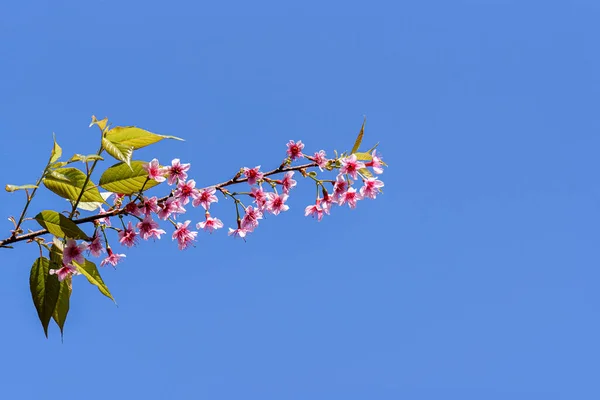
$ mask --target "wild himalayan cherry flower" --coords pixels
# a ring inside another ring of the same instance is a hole
[[[238,222],[238,228],[234,230],[233,228],[229,228],[229,232],[228,235],[230,236],[239,237],[245,240],[246,239],[244,239],[248,232],[248,231],[240,226]]]
[[[364,197],[369,197],[367,198],[375,199],[377,195],[380,191],[380,188],[384,186],[383,182],[374,178],[369,178],[364,182],[364,186],[360,188],[360,195]]]
[[[336,181],[333,188],[333,196],[332,196],[334,201],[338,202],[342,195],[346,192],[348,188],[348,184],[346,180],[344,179],[343,175],[338,175],[336,179]]]
[[[113,204],[117,206],[119,206],[121,205],[123,200],[125,196],[124,194],[114,193],[113,192],[114,198]]]
[[[326,167],[328,161],[326,157],[326,154],[324,150],[320,150],[319,152],[315,152],[313,157],[318,166],[321,171]]]
[[[244,167],[243,172],[245,176],[248,180],[248,184],[250,185],[254,185],[255,184],[257,180],[261,180],[264,176],[263,172],[259,172],[260,166],[256,166],[256,167],[252,169]]]
[[[206,210],[210,209],[210,204],[214,202],[218,202],[218,198],[214,195],[217,190],[214,187],[201,189],[197,197],[195,197],[192,203],[193,206],[196,207],[200,204]]]
[[[129,202],[125,207],[125,212],[132,215],[139,216],[142,214],[142,210],[139,207],[137,203],[133,202]]]
[[[357,160],[356,154],[353,154],[340,160],[342,165],[340,168],[340,174],[349,174],[353,179],[357,179],[357,174],[359,169],[365,168],[365,164],[362,162]]]
[[[76,275],[81,274],[77,271],[76,267],[70,264],[63,264],[63,266],[59,269],[50,269],[48,274],[52,275],[56,274],[58,278],[59,282],[61,282],[71,274],[75,274]]]
[[[353,209],[354,208],[356,207],[356,203],[358,200],[362,200],[362,197],[360,193],[356,192],[356,190],[355,189],[351,187],[343,194],[339,201],[339,205],[344,205],[342,204],[348,203],[349,207]]]
[[[178,249],[182,250],[188,247],[195,240],[197,233],[196,231],[189,231],[188,226],[191,221],[188,220],[183,223],[177,223],[177,227],[172,236],[172,239],[178,241]]]
[[[297,182],[291,178],[294,176],[294,171],[290,171],[285,173],[284,177],[281,181],[282,186],[284,194],[289,194],[289,192],[292,188],[296,186]]]
[[[198,223],[196,226],[199,229],[203,229],[211,233],[215,230],[223,227],[223,225],[222,221],[217,218],[209,217],[211,216],[207,215],[206,220]]]
[[[333,204],[333,200],[332,196],[329,196],[328,192],[323,187],[323,199],[321,200],[321,204],[320,204],[324,212],[328,215],[330,214],[331,208]]]
[[[109,217],[103,217],[105,218],[100,218],[96,220],[97,223],[106,225],[106,226],[110,227],[111,225],[111,223]],[[100,204],[99,208],[99,212],[98,215],[106,214],[106,212]]]
[[[283,211],[287,211],[290,207],[284,204],[288,197],[289,196],[285,194],[279,195],[275,193],[267,193],[267,197],[268,199],[266,205],[266,209],[270,212],[276,215]]]
[[[101,261],[100,265],[103,266],[110,264],[114,267],[121,261],[121,258],[125,258],[127,256],[124,254],[119,254],[113,253],[112,249],[109,246],[107,249],[108,255],[105,259]]]
[[[83,251],[87,249],[87,245],[84,243],[77,245],[76,241],[72,239],[68,239],[67,244],[63,251],[63,262],[65,265],[70,264],[73,260],[80,264],[84,263]]]
[[[145,169],[148,173],[148,178],[156,181],[157,182],[163,182],[167,179],[163,176],[166,172],[165,169],[161,167],[157,159],[153,159],[150,163],[143,164],[144,171]]]
[[[261,211],[252,207],[253,206],[247,206],[245,212],[245,214],[241,221],[241,228],[251,233],[258,225],[258,220],[262,219],[263,215]]]
[[[159,211],[158,200],[156,196],[154,196],[150,198],[144,197],[141,206],[141,210],[145,215],[149,215],[152,213],[156,213]]]
[[[167,167],[165,168],[168,174],[168,185],[172,185],[178,181],[185,181],[187,178],[187,172],[190,168],[190,164],[181,164],[179,159],[173,159],[171,163],[171,167]]]
[[[294,160],[303,157],[303,155],[302,151],[304,147],[304,145],[301,140],[296,143],[292,140],[291,139],[287,145],[288,149],[287,150],[287,155],[291,158],[289,159]]]
[[[101,253],[105,251],[102,246],[102,245],[99,234],[98,236],[97,234],[89,244],[87,244],[87,249],[92,255],[96,257],[100,256]]]
[[[377,174],[382,174],[383,170],[382,166],[383,166],[381,157],[377,156],[376,151],[377,150],[373,150],[372,155],[372,161],[369,162],[364,165],[372,167],[374,172]]]
[[[263,210],[265,209],[268,198],[267,199],[267,194],[263,191],[262,186],[258,188],[254,187],[251,189],[251,193],[250,196],[253,197],[258,209]]]
[[[145,240],[147,240],[153,236],[160,240],[162,234],[167,234],[164,230],[160,229],[158,224],[153,220],[149,214],[147,214],[142,221],[137,224],[137,228],[139,229],[139,233],[141,237]]]
[[[123,245],[129,247],[131,247],[137,244],[137,234],[134,229],[131,221],[129,221],[127,226],[128,227],[118,232],[119,242]]]
[[[193,200],[199,197],[198,191],[195,188],[195,180],[192,179],[186,182],[184,181],[179,181],[178,186],[177,184],[177,189],[174,194],[177,199],[179,200],[182,205],[188,204],[190,196]]]
[[[178,200],[174,197],[170,197],[160,205],[160,209],[158,213],[159,218],[165,220],[169,218],[172,214],[185,213],[186,210],[181,206]]]
[[[319,197],[316,201],[316,204],[310,205],[305,208],[305,216],[313,215],[312,216],[314,217],[312,218],[317,217],[318,221],[322,221],[321,220],[323,216],[323,209],[320,204],[321,200]]]

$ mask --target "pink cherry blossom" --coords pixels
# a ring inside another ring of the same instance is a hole
[[[251,193],[250,196],[253,197],[258,209],[263,210],[265,209],[268,198],[267,197],[267,193],[263,191],[262,187],[258,188],[254,187],[251,189]]]
[[[178,181],[185,181],[187,178],[187,172],[190,168],[190,164],[181,164],[179,159],[177,158],[172,160],[170,167],[165,168],[168,174],[168,185],[172,185]]]
[[[140,236],[145,240],[147,240],[154,236],[158,239],[160,239],[162,234],[166,234],[165,230],[159,229],[159,224],[152,219],[150,214],[146,214],[143,220],[138,223],[137,226]]]
[[[289,171],[285,173],[284,177],[281,181],[282,186],[284,194],[289,194],[289,192],[292,188],[296,186],[297,182],[291,178],[294,176],[294,171]]]
[[[214,217],[207,216],[205,221],[200,222],[195,226],[199,229],[203,229],[211,233],[215,230],[223,227],[223,225],[222,221],[217,218],[212,218]]]
[[[144,197],[141,205],[141,209],[142,213],[146,215],[150,215],[152,213],[156,213],[159,211],[158,200],[156,196],[154,196],[150,198]]]
[[[89,244],[87,244],[87,249],[94,257],[98,257],[101,253],[105,251],[103,248],[99,234],[98,236],[97,234]]]
[[[268,199],[266,205],[267,210],[277,216],[281,212],[289,210],[289,206],[285,205],[285,201],[287,200],[288,196],[287,194],[279,195],[275,193],[267,193],[267,197]]]
[[[70,275],[72,274],[76,275],[81,274],[77,271],[76,267],[70,264],[63,264],[63,266],[59,269],[50,269],[49,271],[49,275],[57,275],[59,282],[61,282],[65,279]]]
[[[163,182],[167,179],[164,176],[166,172],[164,168],[161,167],[157,159],[155,158],[149,163],[147,163],[142,166],[148,173],[148,178],[157,182]]]
[[[262,172],[259,171],[260,167],[261,166],[256,166],[256,167],[252,169],[244,167],[243,172],[245,176],[248,180],[247,179],[248,184],[253,185],[255,184],[257,180],[261,180],[264,176]]]
[[[95,221],[99,224],[103,224],[110,228],[111,224],[109,217],[103,217],[105,218],[100,218]],[[99,208],[99,212],[98,215],[106,214],[107,213],[100,204]]]
[[[356,203],[358,200],[362,200],[363,196],[359,193],[355,191],[357,190],[351,187],[341,196],[339,201],[339,205],[344,205],[342,204],[348,203],[349,207],[352,209],[356,207]]]
[[[229,228],[229,230],[228,235],[230,236],[239,237],[245,240],[246,239],[244,239],[248,232],[247,230],[239,226],[238,227],[238,228],[234,230],[233,228]]]
[[[121,261],[121,258],[125,258],[127,256],[124,254],[119,254],[113,253],[112,249],[109,246],[107,249],[108,255],[105,259],[101,261],[100,265],[103,266],[110,264],[114,267]]]
[[[67,244],[63,251],[63,264],[69,264],[74,261],[80,264],[84,263],[83,251],[85,251],[88,246],[84,243],[78,245],[75,240],[71,239],[67,239]]]
[[[305,216],[313,215],[312,216],[314,217],[312,218],[317,217],[318,221],[321,221],[323,216],[323,209],[320,204],[321,200],[319,197],[316,201],[316,204],[310,205],[305,208]]]
[[[346,192],[348,188],[348,184],[343,175],[338,175],[335,182],[333,190],[333,196],[332,196],[334,201],[338,202],[342,195]]]
[[[140,208],[137,203],[133,202],[129,202],[125,207],[125,209],[126,213],[137,216],[139,216],[142,214],[142,210]]]
[[[329,160],[326,158],[326,154],[324,150],[320,150],[319,152],[315,152],[313,158],[314,156],[314,160],[317,164],[321,172],[326,167]]]
[[[181,206],[178,200],[174,197],[170,197],[161,204],[158,214],[159,218],[165,220],[169,218],[173,214],[178,214],[185,213],[186,210]]]
[[[124,229],[118,232],[119,242],[123,245],[129,247],[131,247],[137,244],[137,234],[134,229],[131,221],[129,221],[127,227]]]
[[[188,204],[190,196],[193,200],[200,196],[195,188],[195,180],[192,179],[186,182],[180,180],[177,186],[177,190],[175,191],[174,196],[179,200],[182,205]]]
[[[331,208],[334,204],[332,196],[329,195],[327,191],[323,187],[323,199],[321,200],[321,204],[320,204],[322,208],[324,213],[328,215],[330,214]]]
[[[177,223],[177,227],[172,236],[172,239],[178,241],[178,249],[183,250],[192,244],[195,239],[197,235],[197,231],[191,231],[188,229],[188,225],[192,221],[188,220],[183,223]]]
[[[258,220],[262,219],[263,215],[261,211],[252,207],[254,206],[248,206],[245,210],[245,214],[241,221],[241,228],[251,233],[258,225]]]
[[[374,172],[379,175],[383,173],[383,167],[382,158],[378,156],[377,157],[376,150],[373,150],[372,155],[372,161],[365,163],[366,166],[368,166],[372,167]]]
[[[357,179],[357,174],[359,169],[365,168],[365,164],[362,162],[357,160],[356,154],[351,154],[351,155],[340,160],[342,165],[340,168],[340,174],[349,174],[353,179]]]
[[[200,204],[206,210],[210,209],[210,204],[214,202],[218,202],[218,198],[215,195],[216,189],[213,187],[201,189],[197,197],[195,197],[192,203],[193,206],[196,207]]]
[[[380,188],[384,186],[383,182],[374,178],[369,178],[364,181],[364,186],[360,188],[360,195],[364,197],[369,197],[367,198],[375,199],[377,195],[380,191]]]
[[[292,140],[290,140],[287,145],[288,149],[287,150],[287,154],[291,160],[295,160],[296,159],[301,158],[304,156],[302,152],[304,145],[301,140],[296,143]]]

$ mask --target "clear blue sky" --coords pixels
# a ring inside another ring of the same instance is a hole
[[[309,149],[348,150],[365,114],[368,118],[365,144],[378,142],[389,167],[383,175],[386,194],[353,210],[341,209],[319,223],[302,215],[313,194],[313,185],[301,180],[286,214],[266,220],[246,243],[220,234],[201,234],[196,248],[180,253],[169,239],[127,250],[127,260],[116,270],[101,270],[120,307],[116,307],[81,277],[75,280],[64,345],[55,327],[46,341],[28,291],[29,268],[36,256],[34,245],[1,251],[2,352],[0,398],[172,399],[599,399],[600,347],[599,234],[600,56],[598,52],[600,5],[597,1],[470,1],[334,2],[204,2],[106,1],[4,2],[0,7],[0,100],[2,183],[30,183],[44,167],[54,131],[66,154],[94,152],[96,132],[87,128],[92,113],[121,125],[133,124],[158,132],[184,137],[188,141],[164,143],[139,153],[140,158],[181,159],[192,163],[191,174],[202,187],[228,178],[241,166],[275,167],[282,159],[288,139],[303,140]],[[5,218],[20,211],[20,195],[0,193],[3,232],[11,228]],[[43,193],[33,208],[64,204]],[[232,204],[219,204],[219,216],[232,224]]]

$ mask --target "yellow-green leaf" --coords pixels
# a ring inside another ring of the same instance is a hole
[[[77,208],[80,209],[88,211],[93,211],[99,208],[103,203],[101,202],[79,202]],[[105,201],[114,193],[108,192],[100,192],[101,195]],[[71,200],[71,204],[75,203]]]
[[[103,281],[95,264],[92,262],[86,259],[82,265],[74,261],[73,260],[73,264],[76,265],[78,271],[87,278],[90,283],[98,287],[99,291],[114,302],[116,303],[110,292]]]
[[[372,159],[372,158],[371,154],[364,152],[358,152],[354,153],[357,159],[357,160],[366,161],[371,161]]]
[[[53,148],[51,153],[50,164],[51,164],[55,162],[61,157],[62,153],[62,149],[58,144],[56,141],[55,136],[53,133],[53,137],[54,143]]]
[[[102,137],[102,145],[105,150],[112,156],[116,159],[124,162],[129,166],[134,148],[132,146],[112,141],[105,137]]]
[[[147,180],[148,173],[142,166],[147,163],[143,161],[135,160],[130,163],[131,169],[124,163],[119,163],[112,166],[105,171],[101,177],[99,183],[102,188],[113,193],[119,193],[127,195],[137,193],[143,189],[145,190],[160,184],[154,180]]]
[[[74,154],[68,161],[68,163],[71,163],[79,161],[86,163],[89,161],[94,161],[98,160],[100,161],[105,159],[99,155],[95,154],[85,156],[80,154]]]
[[[44,228],[57,237],[61,238],[66,237],[75,239],[88,240],[89,238],[74,222],[58,212],[50,210],[45,210],[35,216],[35,220]]]
[[[83,188],[86,178],[86,174],[75,168],[59,168],[46,175],[42,183],[51,191],[64,198],[76,201]],[[87,184],[84,192],[80,200],[83,202],[104,202],[96,186],[90,180]]]
[[[8,192],[13,192],[18,190],[33,189],[37,188],[37,186],[32,184],[22,185],[18,185],[20,186],[8,184],[5,186],[5,190]]]
[[[127,127],[115,127],[109,130],[106,137],[114,143],[119,143],[127,146],[131,146],[136,150],[158,142],[164,139],[168,139],[183,140],[183,139],[173,136],[155,134],[140,128],[133,126]]]
[[[48,328],[49,322],[53,315],[59,297],[60,287],[60,283],[56,275],[49,275],[50,269],[57,269],[61,267],[44,257],[39,257],[34,263],[31,269],[30,276],[30,289],[33,301],[36,309],[46,337],[48,337]]]
[[[358,170],[358,172],[367,178],[372,178],[373,176],[371,172],[366,168],[362,168]]]
[[[104,132],[107,126],[108,120],[108,118],[105,118],[101,120],[97,120],[97,119],[93,114],[92,119],[92,121],[89,126],[90,127],[92,127],[94,125],[98,126],[101,131]]]
[[[351,153],[355,153],[359,148],[362,142],[366,120],[366,117],[365,117],[362,125],[357,138],[352,149]]]
[[[72,276],[67,276],[60,284],[58,298],[56,304],[52,317],[60,329],[61,337],[64,335],[64,326],[69,311],[70,305],[70,298],[72,291]]]

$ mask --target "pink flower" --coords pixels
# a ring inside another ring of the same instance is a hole
[[[112,226],[111,225],[111,223],[109,217],[103,217],[105,218],[100,218],[96,220],[97,223],[106,225],[108,227]],[[99,212],[98,215],[106,214],[107,213],[100,204],[99,208]]]
[[[63,264],[63,266],[59,269],[50,269],[49,271],[49,275],[57,275],[59,282],[61,282],[70,275],[73,274],[77,275],[80,274],[77,270],[76,267],[70,264]]]
[[[145,240],[147,240],[153,236],[160,240],[162,234],[166,233],[163,229],[158,229],[159,227],[158,223],[154,221],[148,213],[141,222],[137,223],[137,228],[139,229],[139,233],[141,237]]]
[[[243,168],[244,174],[248,180],[248,184],[253,185],[255,184],[257,180],[261,180],[264,176],[262,172],[259,171],[260,167],[261,166],[256,166],[255,168],[251,169],[245,167]]]
[[[229,232],[228,235],[230,236],[239,237],[245,240],[246,239],[244,239],[248,232],[247,230],[238,226],[238,228],[234,230],[233,228],[229,228]]]
[[[200,222],[195,226],[199,229],[203,229],[211,233],[215,230],[223,227],[223,223],[219,219],[210,217],[211,216],[207,216],[205,221]]]
[[[343,194],[347,191],[348,187],[348,183],[347,182],[342,175],[338,175],[336,179],[336,181],[333,188],[333,200],[337,202],[339,202],[339,200]]]
[[[265,207],[268,199],[266,194],[261,187],[258,188],[254,187],[251,189],[251,193],[250,196],[254,198],[254,200],[259,210],[264,210]]]
[[[141,211],[138,205],[134,202],[129,202],[125,207],[125,211],[129,214],[137,216],[140,216],[142,212]]]
[[[152,213],[156,213],[159,211],[158,200],[156,196],[154,196],[150,198],[144,197],[141,206],[141,210],[145,215],[149,215]]]
[[[185,181],[188,175],[187,175],[186,171],[188,171],[190,167],[190,164],[181,164],[179,159],[173,159],[171,163],[171,167],[165,168],[168,174],[168,184],[173,185],[177,181]]]
[[[105,259],[101,261],[100,265],[103,266],[110,264],[114,267],[121,261],[121,258],[125,258],[127,256],[124,254],[119,254],[113,253],[112,249],[109,246],[107,249],[108,255]]]
[[[289,192],[292,188],[296,186],[297,182],[291,178],[294,176],[294,171],[290,171],[285,173],[284,177],[281,182],[284,194],[289,194]]]
[[[196,231],[189,231],[188,226],[191,221],[188,220],[183,223],[177,223],[177,227],[172,236],[172,239],[178,241],[178,249],[182,250],[188,247],[195,240],[197,233]]]
[[[268,199],[266,205],[267,210],[277,216],[281,212],[289,210],[289,206],[285,205],[285,201],[287,200],[288,196],[287,194],[279,195],[275,193],[267,193],[267,197]]]
[[[314,155],[314,160],[317,164],[320,170],[323,171],[323,168],[326,168],[328,160],[325,156],[326,156],[326,154],[324,150],[320,150],[319,152],[315,152]]]
[[[100,238],[97,234],[89,244],[87,244],[87,249],[92,255],[96,257],[100,256],[101,253],[105,251],[103,248]]]
[[[131,247],[137,244],[137,234],[134,229],[130,220],[128,224],[127,228],[124,229],[119,232],[118,231],[119,242],[123,245],[129,247]]]
[[[368,166],[372,167],[374,172],[377,174],[382,174],[383,172],[383,165],[381,157],[377,156],[376,151],[377,150],[373,150],[372,155],[372,161],[366,163],[365,165]]]
[[[333,200],[332,196],[329,196],[328,192],[323,187],[323,198],[321,201],[321,206],[324,212],[328,215],[330,214],[331,208],[333,204]]]
[[[348,157],[340,159],[342,165],[340,169],[340,174],[349,174],[353,179],[357,179],[357,174],[359,169],[365,168],[365,164],[362,162],[357,160],[356,154],[352,154]]]
[[[218,202],[218,198],[214,195],[217,190],[213,187],[201,189],[198,196],[194,198],[192,204],[195,208],[200,204],[206,210],[210,209],[210,204],[214,202]]]
[[[377,195],[380,191],[380,188],[384,186],[383,182],[374,178],[369,178],[364,182],[364,186],[360,188],[360,194],[363,198],[366,197],[373,199],[375,199]]]
[[[189,201],[189,199],[191,196],[194,200],[200,196],[195,188],[195,180],[192,179],[186,182],[184,181],[179,181],[178,186],[177,184],[177,189],[174,194],[175,198],[179,200],[182,205],[186,205]]]
[[[160,209],[158,213],[159,218],[165,220],[169,218],[173,214],[178,214],[185,213],[186,210],[181,206],[178,200],[174,197],[170,197],[160,205]]]
[[[84,264],[84,259],[83,252],[88,246],[84,243],[77,245],[76,241],[72,239],[68,239],[67,244],[63,251],[63,262],[65,265],[70,264],[73,260],[80,264]]]
[[[349,207],[352,209],[356,207],[356,203],[358,200],[362,200],[362,197],[360,193],[356,192],[356,190],[355,189],[351,187],[341,196],[339,201],[339,205],[344,205],[342,204],[348,203]]]
[[[289,159],[294,160],[300,158],[304,156],[302,152],[304,145],[301,140],[296,143],[292,140],[291,139],[287,145],[288,149],[287,150],[287,155],[291,158]]]
[[[262,219],[263,215],[261,211],[252,207],[253,206],[248,206],[245,210],[245,214],[241,221],[241,228],[248,232],[252,232],[258,225],[258,220]]]
[[[144,171],[145,169],[148,173],[148,178],[157,182],[163,182],[166,180],[164,176],[166,172],[165,169],[160,166],[157,159],[153,159],[150,163],[143,164]]]
[[[310,205],[305,208],[305,216],[313,215],[312,216],[314,217],[312,218],[317,217],[318,221],[322,221],[321,220],[323,216],[323,210],[321,206],[320,205],[321,200],[319,197],[316,201],[316,204]]]

